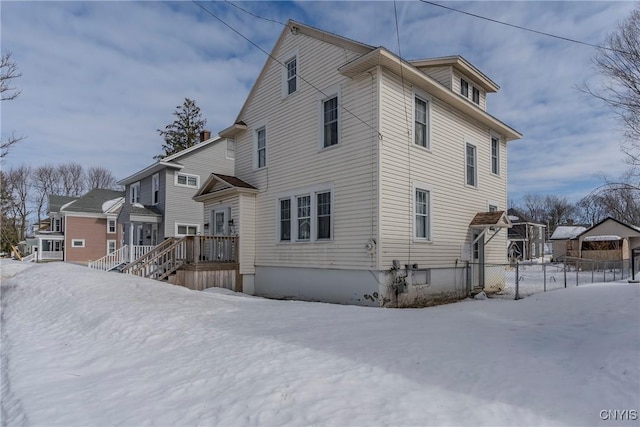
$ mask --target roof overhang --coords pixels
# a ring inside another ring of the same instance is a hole
[[[383,67],[397,75],[402,75],[405,80],[423,89],[432,95],[446,102],[458,110],[485,125],[494,131],[504,136],[507,141],[520,139],[524,135],[507,125],[441,84],[408,62],[380,46],[379,48],[350,62],[339,68],[339,72],[348,77],[352,78],[379,66]]]
[[[182,164],[166,162],[161,160],[137,172],[132,175],[117,182],[118,185],[126,185],[131,184],[140,180],[145,177],[160,171],[165,168],[170,168],[179,170],[184,168]]]
[[[471,222],[469,227],[473,229],[503,228],[511,228],[512,224],[508,217],[504,211],[496,211],[494,212],[481,212],[477,213]]]
[[[231,126],[221,131],[220,131],[218,135],[222,138],[227,138],[232,139],[240,133],[244,131],[248,128],[247,125],[242,122],[239,122],[235,123]]]
[[[198,191],[193,197],[194,201],[201,202],[223,196],[227,196],[233,194],[256,194],[260,191],[258,189],[236,177],[212,173],[203,184]],[[216,184],[221,184],[221,188],[213,190]]]
[[[424,67],[445,66],[451,66],[461,72],[471,77],[487,92],[497,92],[500,88],[499,86],[483,73],[464,58],[461,56],[457,55],[455,56],[451,56],[436,58],[416,60],[409,61],[409,63],[418,68]]]

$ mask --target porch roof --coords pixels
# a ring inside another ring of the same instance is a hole
[[[254,194],[258,192],[258,189],[252,185],[234,176],[212,173],[207,179],[192,199],[198,201],[202,201],[220,194],[228,194],[229,191],[240,193],[250,193]]]
[[[508,217],[504,211],[497,211],[493,212],[478,212],[470,223],[469,228],[480,229],[491,227],[502,227],[511,228],[512,224]]]

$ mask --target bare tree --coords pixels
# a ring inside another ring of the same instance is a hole
[[[37,224],[41,221],[45,215],[46,204],[48,199],[48,196],[54,194],[59,194],[62,192],[61,177],[60,172],[58,167],[51,165],[46,165],[35,168],[32,172],[31,179],[31,185],[32,189],[31,194],[31,198],[33,202],[37,217]]]
[[[82,165],[72,162],[58,166],[61,179],[62,189],[62,195],[71,196],[79,196],[83,194],[86,188],[86,183],[85,174]]]
[[[7,52],[0,55],[0,101],[8,101],[17,98],[22,91],[12,86],[12,80],[21,76],[16,63],[11,58],[12,54],[11,52]],[[0,158],[4,158],[8,154],[10,149],[16,144],[24,139],[25,136],[17,137],[13,131],[10,136],[5,140],[0,140]]]
[[[626,143],[621,146],[627,157],[629,164],[636,170],[640,165],[640,3],[624,21],[620,23],[615,31],[607,37],[603,48],[598,49],[593,61],[597,70],[605,77],[601,87],[595,89],[585,84],[582,89],[586,92],[605,102],[618,116],[625,129]]]
[[[115,189],[118,187],[116,178],[113,175],[108,169],[98,166],[93,166],[88,169],[86,174],[87,182],[87,189]]]
[[[4,177],[4,183],[8,196],[8,206],[9,214],[15,223],[16,230],[18,241],[23,240],[27,234],[28,218],[32,211],[29,205],[29,192],[30,188],[29,181],[32,169],[28,166],[21,166],[9,169]]]
[[[573,223],[575,221],[576,207],[565,198],[553,195],[528,194],[523,197],[523,206],[516,206],[516,210],[521,212],[528,217],[531,221],[547,225],[549,233],[553,233],[556,227],[561,224]]]

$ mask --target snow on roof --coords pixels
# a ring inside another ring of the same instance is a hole
[[[588,236],[584,238],[584,241],[617,241],[623,239],[619,236],[613,235],[603,235],[599,236]]]
[[[114,199],[110,200],[109,200],[103,203],[102,205],[102,209],[103,213],[107,213],[110,210],[116,205],[124,199],[122,197]]]
[[[586,227],[582,226],[558,226],[550,238],[550,240],[555,240],[572,239],[576,237],[587,229]]]

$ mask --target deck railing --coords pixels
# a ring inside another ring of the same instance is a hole
[[[39,254],[38,259],[41,260],[62,260],[63,258],[63,251],[40,251]]]
[[[124,245],[124,246],[109,254],[99,259],[88,263],[88,267],[104,271],[109,271],[115,268],[124,263],[129,261],[130,257],[129,258],[130,248],[128,245]]]

